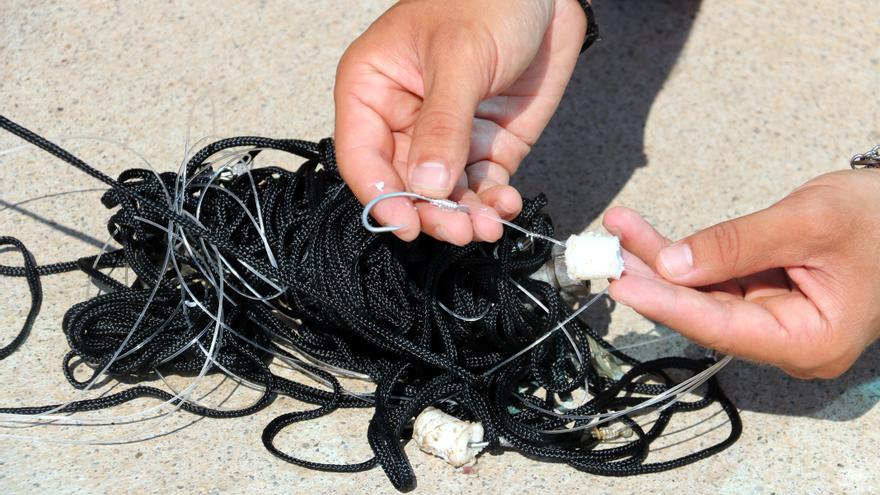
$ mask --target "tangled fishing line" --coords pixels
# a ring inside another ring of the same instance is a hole
[[[616,349],[577,317],[555,286],[530,277],[552,258],[551,246],[509,227],[499,241],[456,247],[423,236],[411,243],[366,231],[359,220],[363,209],[337,173],[332,139],[316,142],[244,136],[220,140],[196,152],[177,173],[130,168],[114,180],[54,144],[2,116],[0,126],[109,185],[101,203],[113,212],[106,227],[119,248],[69,262],[39,266],[22,242],[7,236],[0,241],[23,255],[23,266],[0,266],[0,275],[27,278],[32,306],[19,335],[0,351],[4,359],[24,342],[42,303],[41,277],[80,269],[105,291],[68,309],[62,326],[71,350],[62,360],[66,379],[77,389],[91,389],[102,375],[139,382],[156,373],[196,376],[219,373],[258,387],[263,393],[250,407],[220,410],[199,404],[186,390],[173,392],[141,384],[102,397],[57,404],[0,409],[4,420],[34,417],[47,421],[149,397],[197,415],[220,418],[242,416],[261,410],[282,394],[319,407],[280,415],[266,426],[261,437],[268,451],[288,462],[319,470],[353,472],[381,466],[397,490],[413,489],[416,478],[402,447],[411,434],[412,419],[429,405],[484,426],[489,449],[511,448],[533,458],[562,462],[589,473],[618,476],[662,471],[702,459],[733,444],[742,430],[738,414],[712,375],[726,360],[671,358],[640,362]],[[339,408],[373,408],[367,436],[375,457],[359,464],[323,464],[300,459],[277,448],[273,440],[287,425],[323,416]],[[704,408],[719,404],[731,423],[728,436],[719,443],[674,460],[648,463],[649,449],[676,414]],[[541,211],[545,199],[528,200],[515,223],[522,230],[552,237],[553,225]],[[266,149],[285,152],[305,159],[296,171],[253,164]],[[619,445],[603,448],[594,433],[599,424],[622,424],[634,434]],[[338,377],[358,377],[376,384],[374,393],[353,392],[344,388]],[[275,374],[269,366],[280,361],[295,368],[315,386]],[[101,270],[123,267],[130,269],[137,278],[127,285]],[[86,362],[95,372],[87,381],[74,378],[74,361]],[[581,404],[561,409],[560,398],[578,391],[587,395]],[[650,409],[659,415],[646,429],[634,419]],[[629,369],[615,374],[599,364],[610,359]],[[707,384],[698,400],[682,401],[681,395]],[[671,377],[683,371],[692,376],[681,382]]]

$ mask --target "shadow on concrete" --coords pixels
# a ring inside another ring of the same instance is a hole
[[[597,2],[596,13],[602,39],[582,55],[558,111],[514,177],[513,183],[526,197],[545,192],[550,202],[547,210],[552,216],[560,237],[580,231],[604,211],[636,169],[647,164],[643,148],[644,128],[654,100],[678,59],[700,6],[700,0],[642,0],[621,2]]]
[[[31,198],[17,203],[12,203],[0,198],[0,212],[8,210],[32,219],[53,229],[65,235],[83,242],[99,249],[103,248],[105,243],[98,239],[86,233],[65,225],[53,219],[41,215],[29,209],[21,206],[38,200],[70,194],[85,192],[102,191],[105,189],[94,188],[71,191],[68,191]],[[60,212],[58,216],[63,216]]]
[[[833,421],[845,421],[857,418],[869,411],[880,401],[880,342],[875,342],[863,354],[850,370],[840,377],[832,380],[800,380],[787,375],[777,368],[738,361],[731,363],[723,373],[721,380],[725,390],[741,410],[792,416],[801,416]]]

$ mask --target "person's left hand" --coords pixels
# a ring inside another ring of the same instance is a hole
[[[603,218],[606,229],[621,238],[626,268],[624,276],[610,285],[610,296],[649,318],[675,329],[701,345],[751,360],[774,364],[793,376],[804,378],[834,378],[847,370],[867,346],[880,337],[880,212],[874,206],[880,198],[880,169],[837,172],[817,177],[767,209],[707,228],[673,244],[660,235],[635,211],[623,208],[610,209]]]

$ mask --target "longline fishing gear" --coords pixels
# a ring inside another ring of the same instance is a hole
[[[32,305],[20,332],[0,350],[0,360],[24,345],[43,299],[41,277],[80,270],[103,291],[69,308],[61,325],[71,350],[61,360],[65,378],[78,391],[69,402],[0,409],[0,422],[8,429],[52,424],[96,425],[161,417],[179,409],[201,417],[234,418],[263,410],[282,394],[318,407],[310,410],[285,413],[270,421],[261,436],[271,454],[294,464],[324,471],[353,472],[381,466],[396,489],[411,490],[417,481],[402,446],[410,438],[456,465],[469,464],[480,451],[513,449],[533,458],[566,463],[587,473],[620,476],[662,471],[703,459],[732,445],[742,432],[738,412],[722,391],[715,375],[730,359],[668,357],[641,362],[609,343],[578,317],[605,296],[598,293],[572,310],[558,285],[536,276],[557,261],[559,248],[550,219],[542,211],[544,196],[525,201],[521,215],[505,225],[501,240],[457,247],[423,236],[408,244],[370,224],[369,207],[363,209],[338,174],[332,139],[314,142],[246,136],[217,140],[190,154],[176,173],[132,167],[113,179],[57,145],[1,116],[1,127],[108,185],[100,201],[110,212],[107,228],[111,241],[99,254],[41,266],[25,245],[13,237],[0,237],[0,243],[21,253],[22,266],[0,266],[0,275],[27,279]],[[289,425],[321,417],[339,408],[372,408],[367,439],[375,457],[355,464],[328,464],[309,461],[277,446],[274,439]],[[716,405],[730,422],[725,439],[672,460],[652,461],[651,444],[663,435],[672,418]],[[220,375],[259,393],[252,404],[231,408],[209,403],[198,386],[207,375]],[[109,419],[88,413],[146,399],[157,402],[146,410]],[[257,164],[269,149],[304,159],[296,170]],[[107,377],[135,384],[119,391],[86,398],[85,392],[99,390]],[[450,432],[454,439],[427,445],[424,425]],[[94,371],[86,381],[75,377],[74,368],[82,361]],[[359,380],[376,385],[373,392],[357,391],[343,384]],[[174,388],[167,379],[172,375],[191,379],[186,386]],[[133,272],[133,280],[119,280],[119,269]],[[169,387],[149,385],[158,378]],[[462,208],[451,202],[436,207]]]

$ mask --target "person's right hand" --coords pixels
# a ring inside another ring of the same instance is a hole
[[[604,227],[621,239],[626,267],[623,277],[611,283],[610,296],[650,319],[674,329],[698,343],[725,353],[778,366],[793,376],[804,378],[835,378],[847,370],[868,346],[880,337],[880,261],[874,252],[880,241],[880,213],[871,207],[880,195],[880,170],[847,170],[827,174],[811,180],[774,205],[754,213],[716,224],[672,244],[633,210],[615,207],[605,214]]]
[[[459,246],[474,240],[496,241],[502,234],[502,225],[488,217],[513,218],[522,208],[521,196],[507,183],[554,113],[572,73],[586,32],[586,16],[576,0],[405,0],[390,9],[347,49],[338,66],[335,91],[336,113],[336,150],[340,173],[362,204],[383,193],[407,190],[434,198],[449,198],[470,207],[470,216],[399,198],[382,201],[371,212],[380,224],[405,226],[394,233],[404,240],[413,240],[421,231]]]

